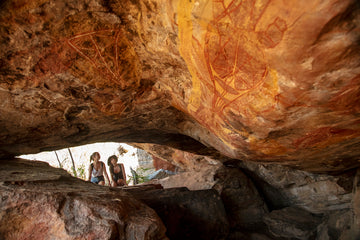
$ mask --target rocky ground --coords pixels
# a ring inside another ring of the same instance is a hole
[[[1,161],[1,219],[0,236],[4,239],[160,239],[314,239],[322,240],[329,239],[356,239],[359,235],[357,224],[359,207],[357,199],[360,186],[354,184],[359,178],[359,173],[352,173],[347,176],[335,176],[311,174],[282,167],[251,164],[221,166],[209,165],[214,171],[201,172],[207,177],[199,177],[200,172],[188,171],[160,180],[131,187],[117,188],[102,187],[72,177],[62,169],[53,168],[42,162],[14,159]]]

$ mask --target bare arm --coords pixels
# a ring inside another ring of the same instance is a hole
[[[92,167],[90,163],[88,170],[88,181],[91,181],[91,177]]]
[[[103,164],[102,162],[103,166],[103,173],[106,177],[109,183],[110,186],[111,184],[111,183],[108,176],[104,162]]]
[[[115,181],[113,177],[113,171],[111,167],[109,167],[110,180],[113,182]]]
[[[124,166],[123,164],[120,164],[121,166],[123,177],[123,178],[125,182],[126,185],[126,176]]]

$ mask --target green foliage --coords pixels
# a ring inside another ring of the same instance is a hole
[[[85,180],[86,176],[86,173],[84,164],[81,165],[81,166],[77,168],[77,174],[78,178],[80,178],[84,180]]]
[[[126,182],[128,186],[130,182],[133,181],[133,177],[131,175],[127,175],[127,181]]]
[[[81,179],[86,180],[86,173],[84,164],[83,164],[79,167],[78,167],[76,171],[74,171],[74,167],[71,167],[71,171],[68,171],[71,175]]]
[[[132,181],[133,183],[137,182],[137,184],[140,184],[148,181],[146,173],[150,168],[144,168],[138,167],[135,171],[135,176],[131,175],[127,175],[128,177],[127,184],[128,184]],[[136,179],[133,178],[135,177]]]
[[[72,165],[71,170],[72,171],[71,175],[77,177],[77,173]]]

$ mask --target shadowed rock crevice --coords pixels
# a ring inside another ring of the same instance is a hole
[[[171,239],[224,239],[228,235],[229,229],[228,222],[223,204],[217,192],[213,190],[206,190],[190,191],[186,188],[158,189],[154,190],[150,189],[144,189],[140,186],[139,189],[129,189],[124,191],[131,193],[136,199],[140,200],[156,211],[164,223],[167,229],[166,235]]]
[[[194,154],[182,152],[178,150],[144,144],[142,147],[157,158],[170,162],[178,167],[186,170],[168,178],[157,180],[152,180],[152,183],[159,183],[166,187],[177,186],[185,186],[193,190],[212,188],[218,192],[224,205],[229,225],[229,234],[227,239],[353,239],[349,236],[356,236],[356,231],[350,229],[357,228],[355,220],[350,220],[358,215],[354,211],[359,208],[354,204],[356,193],[353,187],[356,180],[354,171],[346,172],[340,175],[317,174],[311,173],[273,164],[263,164],[241,161],[232,162],[227,160],[222,164],[211,159]],[[306,219],[309,219],[310,225]]]

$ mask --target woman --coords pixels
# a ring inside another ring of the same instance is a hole
[[[119,164],[117,163],[118,159],[117,156],[113,155],[108,158],[108,164],[110,171],[111,182],[111,186],[115,187],[118,186],[122,186],[126,185],[126,177],[124,168],[123,164]]]
[[[109,178],[107,174],[105,165],[103,162],[99,161],[100,159],[100,155],[98,152],[94,152],[90,157],[90,162],[94,161],[94,162],[90,164],[89,168],[88,181],[90,181],[93,183],[101,185],[105,185],[105,180],[103,175],[105,175],[109,183],[110,183]]]

